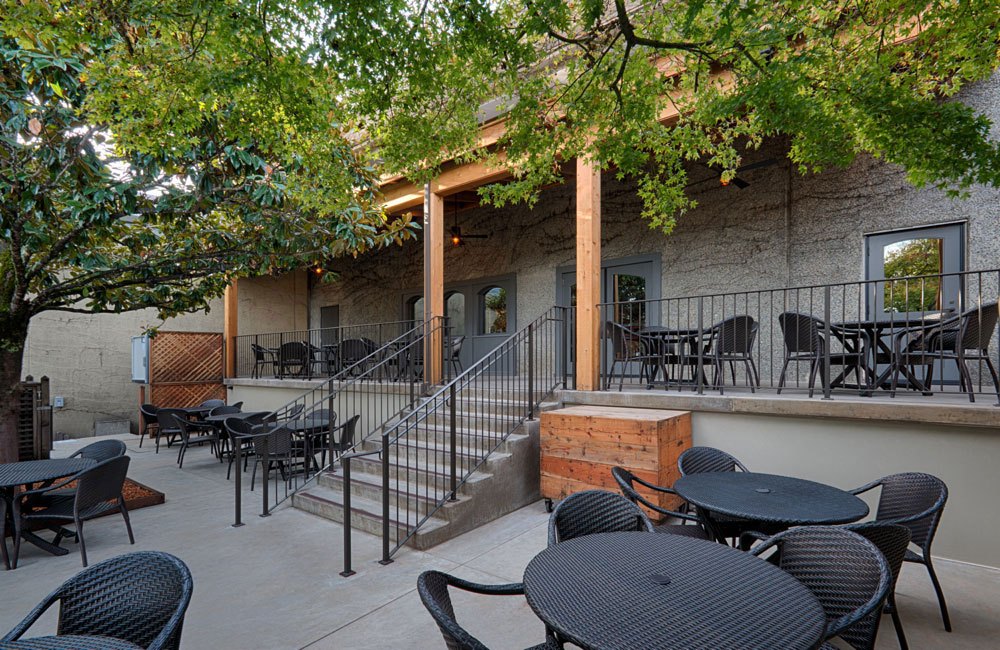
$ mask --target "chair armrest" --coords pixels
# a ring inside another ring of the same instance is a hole
[[[754,541],[762,541],[767,540],[770,536],[758,531],[745,531],[741,533],[739,542],[741,548],[750,549]],[[756,555],[757,555],[756,549],[749,551]]]
[[[524,587],[523,583],[513,583],[493,585],[485,585],[468,581],[452,576],[449,580],[451,585],[469,592],[485,595],[524,595]]]
[[[65,479],[61,482],[43,487],[20,492],[17,495],[17,500],[23,499],[53,491],[63,487],[76,480],[81,472]]]
[[[0,643],[12,642],[18,640],[60,596],[62,588],[61,586],[51,593],[40,603],[19,623],[4,636],[0,639]]]
[[[854,495],[858,495],[871,490],[878,486],[882,485],[882,479],[878,479],[856,488],[846,491]]]
[[[745,531],[740,538],[741,546],[744,542],[744,539],[748,540],[751,545],[754,540],[764,542],[748,552],[759,557],[763,552],[775,547],[779,540],[777,535],[769,537],[762,533],[755,531]]]
[[[701,523],[700,518],[694,515],[666,509],[651,502],[640,494],[636,493],[637,500],[646,507],[662,515],[673,517],[678,519]],[[633,475],[633,480],[647,488],[657,492],[673,495],[678,493],[671,488],[655,485]]]

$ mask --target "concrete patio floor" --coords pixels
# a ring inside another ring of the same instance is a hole
[[[268,518],[257,517],[259,493],[246,492],[243,528],[232,528],[233,484],[225,479],[225,469],[204,448],[189,451],[183,469],[177,468],[173,449],[156,455],[147,443],[140,451],[136,437],[129,435],[130,477],[166,493],[166,504],[133,511],[132,521],[137,543],[130,547],[121,518],[112,517],[87,524],[88,554],[92,563],[132,550],[147,549],[171,552],[185,561],[193,573],[196,589],[184,624],[183,648],[306,648],[323,649],[444,648],[442,637],[415,592],[416,576],[431,567],[484,583],[518,582],[529,560],[545,547],[547,516],[541,501],[423,553],[404,548],[391,566],[378,565],[379,539],[357,532],[353,535],[355,576],[342,579],[342,527],[284,506]],[[955,631],[949,635],[943,630],[932,588],[922,566],[905,566],[896,596],[911,648],[940,649],[992,648],[1000,644],[1000,571],[941,559],[937,565],[948,599]],[[82,568],[75,544],[69,543],[70,555],[56,558],[25,544],[17,571],[0,572],[0,632],[11,628],[45,595]],[[522,599],[458,595],[454,600],[459,619],[490,648],[523,648],[539,642],[544,628]],[[889,650],[898,647],[889,619],[884,619],[877,648]],[[32,636],[55,632],[55,615],[51,611],[32,629]],[[54,456],[67,456],[89,440],[58,443]]]

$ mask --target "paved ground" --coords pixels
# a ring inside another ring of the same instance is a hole
[[[433,567],[485,583],[519,581],[529,560],[545,546],[546,515],[540,502],[426,552],[402,551],[392,566],[377,565],[378,539],[356,532],[354,538],[356,576],[341,579],[342,529],[337,525],[285,507],[267,519],[256,517],[257,494],[244,503],[246,527],[230,528],[233,513],[232,484],[225,479],[225,469],[204,450],[190,451],[182,471],[175,466],[173,453],[153,454],[149,447],[138,450],[135,437],[127,439],[133,460],[130,477],[167,493],[167,504],[135,511],[131,517],[138,544],[130,547],[122,520],[111,518],[90,523],[87,529],[88,553],[92,563],[134,549],[158,549],[178,555],[191,567],[196,587],[184,628],[184,648],[304,648],[323,649],[444,648],[443,640],[415,593],[416,575]],[[955,632],[947,635],[941,626],[931,586],[920,566],[905,566],[897,597],[912,648],[995,648],[1000,638],[1000,571],[942,560],[938,568],[951,606]],[[82,567],[74,545],[72,554],[55,558],[26,545],[17,571],[0,573],[0,632],[10,628],[45,595]],[[459,619],[490,648],[524,648],[542,640],[543,627],[521,598],[465,597],[455,597]],[[897,648],[890,621],[886,618],[877,648],[888,650]],[[39,635],[54,631],[54,616],[47,616],[33,628]],[[80,443],[60,443],[56,455],[69,455]]]

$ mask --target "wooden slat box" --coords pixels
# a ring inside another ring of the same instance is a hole
[[[588,406],[573,406],[541,413],[541,495],[549,501],[559,500],[572,493],[588,489],[620,491],[611,474],[612,467],[621,466],[631,471],[637,476],[656,485],[671,486],[678,477],[677,457],[691,446],[691,413],[686,411]],[[639,489],[653,502],[665,508],[675,509],[682,500],[673,496]]]

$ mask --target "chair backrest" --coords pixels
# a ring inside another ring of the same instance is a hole
[[[714,472],[732,472],[738,469],[745,472],[749,471],[739,460],[727,453],[718,449],[710,447],[696,446],[686,450],[678,457],[678,467],[681,475],[696,474]]]
[[[360,415],[354,415],[346,421],[343,427],[339,444],[341,450],[346,450],[354,446],[354,437],[355,439],[357,425],[360,419]]]
[[[639,339],[639,335],[633,332],[623,325],[612,321],[606,321],[605,326],[605,337],[611,341],[615,360],[628,360]]]
[[[260,345],[255,343],[251,343],[251,349],[253,353],[255,362],[262,362],[267,360],[270,353],[270,351]]]
[[[612,492],[600,490],[586,490],[569,495],[558,504],[550,515],[548,533],[548,542],[550,546],[559,542],[595,533],[630,531],[653,531],[653,525],[643,511],[636,505],[621,495]]]
[[[819,354],[823,349],[823,337],[819,330],[823,322],[811,315],[794,312],[783,312],[778,318],[786,350],[790,353],[812,353]]]
[[[246,418],[234,418],[225,418],[224,425],[228,433],[232,436],[250,435],[256,432],[256,427],[260,425],[251,422]]]
[[[756,556],[774,547],[778,549],[777,565],[808,587],[821,603],[827,618],[826,640],[838,636],[858,650],[867,650],[872,648],[880,616],[872,617],[870,622],[865,620],[872,614],[881,612],[881,607],[891,588],[891,575],[887,560],[879,549],[869,540],[844,528],[828,526],[806,526],[791,529],[768,539],[752,551]]]
[[[304,404],[300,402],[289,407],[287,411],[282,414],[284,420],[288,421],[293,419],[300,415],[304,409]]]
[[[990,303],[967,311],[962,316],[960,328],[961,332],[961,346],[963,350],[987,350],[998,322],[998,303]]]
[[[341,360],[344,365],[352,365],[365,358],[370,352],[365,339],[356,338],[358,339],[347,339],[341,342],[340,349]]]
[[[451,337],[450,342],[451,358],[456,359],[460,356],[461,351],[466,337],[463,335]]]
[[[750,315],[738,315],[724,320],[713,327],[713,346],[716,354],[747,354],[751,352],[759,326]]]
[[[213,408],[221,406],[225,406],[225,401],[221,399],[209,399],[204,401],[199,405],[202,407],[209,408]]]
[[[60,602],[58,634],[104,636],[121,639],[145,648],[161,648],[171,650],[178,649],[185,612],[191,599],[193,580],[188,567],[178,558],[163,552],[143,551],[121,555],[92,565],[68,580],[52,594]]]
[[[254,437],[253,441],[255,454],[261,457],[279,455],[286,455],[292,450],[292,431],[285,426],[278,426],[270,431],[267,435],[259,435]]]
[[[881,522],[898,523],[906,527],[910,532],[912,542],[922,548],[927,548],[932,540],[948,497],[947,487],[942,480],[932,475],[924,473],[909,472],[890,475],[879,480],[881,491],[875,519]]]
[[[113,458],[123,456],[127,450],[125,443],[119,440],[104,440],[93,443],[82,448],[71,456],[94,460],[100,462]]]
[[[240,407],[233,405],[225,405],[214,407],[210,412],[210,416],[222,415],[226,415],[240,413]]]
[[[74,508],[81,514],[87,509],[107,501],[116,500],[122,495],[122,491],[130,460],[129,456],[119,456],[100,462],[77,475],[77,484]]]
[[[186,420],[187,414],[184,410],[169,408],[160,408],[157,412],[157,420],[161,431],[179,431],[178,421]]]
[[[281,363],[288,364],[305,364],[309,359],[310,355],[308,349],[304,343],[300,342],[287,342],[280,345],[279,350],[279,359]]]
[[[156,416],[159,409],[156,405],[146,403],[140,406],[140,414],[143,427],[145,427],[157,422]]]
[[[886,559],[890,574],[890,587],[887,594],[893,593],[905,556],[910,540],[910,531],[902,525],[884,524],[876,521],[845,526],[845,528],[860,535],[873,543]],[[873,647],[882,613],[881,608],[877,609],[842,633],[839,636],[856,648],[869,648]]]
[[[424,571],[417,579],[418,593],[425,607],[434,619],[443,635],[448,650],[489,650],[486,646],[458,624],[448,588],[455,579],[447,574],[436,571]]]
[[[239,409],[241,412],[244,402],[242,401],[237,402],[237,403],[230,405],[234,408]]]

